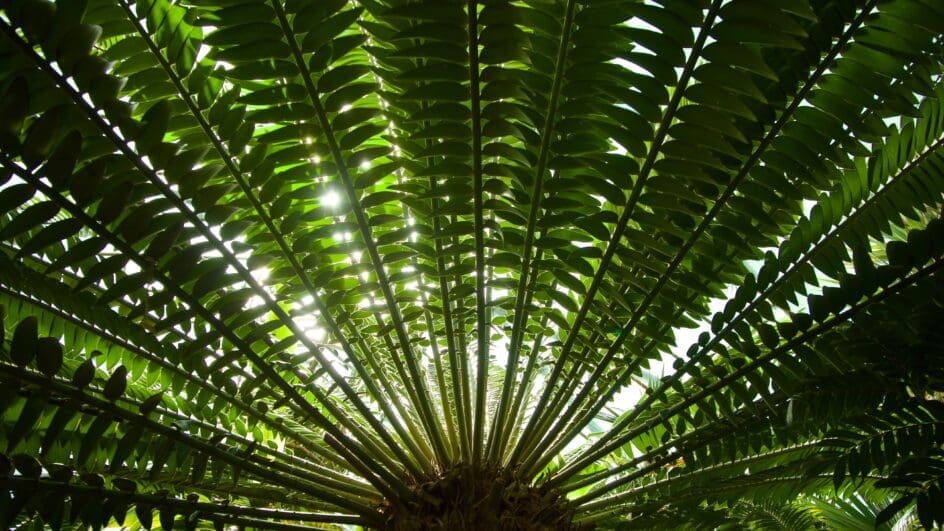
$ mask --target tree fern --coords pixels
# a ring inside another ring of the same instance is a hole
[[[476,529],[690,528],[736,526],[807,528],[833,524],[819,500],[843,501],[849,521],[944,523],[944,422],[941,351],[944,161],[943,8],[931,0],[446,1],[442,0],[7,0],[0,7],[0,522],[14,528],[130,527]]]

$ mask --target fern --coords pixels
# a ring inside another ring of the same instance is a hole
[[[944,312],[944,205],[943,8],[931,0],[655,0],[319,0],[10,0],[0,4],[0,522],[10,528],[157,527],[475,529],[692,528],[734,526],[808,529],[832,525],[944,525],[944,427],[941,319]]]

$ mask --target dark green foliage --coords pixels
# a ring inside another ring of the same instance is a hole
[[[6,527],[134,526],[293,529],[351,524],[374,528],[482,526],[641,528],[816,526],[913,518],[928,528],[944,524],[944,223],[941,218],[944,189],[944,7],[931,0],[448,1],[444,0],[11,0],[0,6],[0,521]],[[482,478],[501,478],[507,488],[481,488]],[[832,498],[848,519],[821,508]],[[480,506],[492,511],[467,522]]]

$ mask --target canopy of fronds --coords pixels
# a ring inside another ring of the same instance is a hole
[[[940,220],[944,177],[944,3],[932,0],[3,0],[0,14],[0,526],[27,528],[121,526],[284,528],[657,528],[765,521],[798,493],[824,496],[838,488],[884,502],[881,522],[911,510],[926,527],[944,523],[944,221]],[[789,509],[791,522],[809,522],[810,514]]]

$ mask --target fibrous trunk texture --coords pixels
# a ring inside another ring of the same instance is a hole
[[[581,530],[590,528],[572,523],[574,513],[567,500],[554,491],[543,491],[518,478],[509,470],[481,469],[461,465],[445,471],[440,477],[416,484],[414,488],[418,501],[408,504],[392,500],[387,500],[388,528],[397,531],[478,531],[482,530],[537,531]]]

